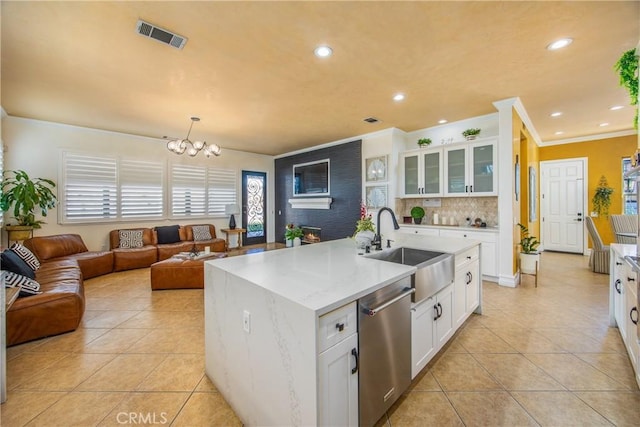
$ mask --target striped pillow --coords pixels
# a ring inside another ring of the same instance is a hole
[[[120,237],[119,246],[121,248],[136,248],[143,247],[143,230],[119,230],[119,239]]]
[[[210,229],[208,225],[195,225],[193,226],[192,227],[193,233],[193,237],[194,241],[198,241],[211,240],[212,238],[210,231]]]
[[[24,276],[19,275],[15,273],[8,271],[2,271],[1,274],[0,279],[4,284],[5,287],[20,287],[20,296],[27,296],[41,294],[40,288],[40,284],[34,280]]]
[[[35,271],[39,269],[41,265],[39,261],[35,255],[27,248],[21,244],[15,242],[10,249],[14,252],[30,267]]]

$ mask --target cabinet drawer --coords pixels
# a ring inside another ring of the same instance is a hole
[[[345,339],[357,331],[357,303],[353,302],[319,317],[318,336],[318,353],[323,351]]]
[[[476,246],[463,252],[455,255],[455,268],[457,269],[466,264],[473,261],[478,259],[479,255],[479,251],[478,246]]]

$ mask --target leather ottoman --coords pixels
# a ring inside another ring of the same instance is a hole
[[[150,269],[151,285],[151,290],[172,289],[204,289],[204,261],[213,259],[227,257],[226,253],[211,253],[209,256],[198,259],[192,259],[181,256],[175,256],[165,260],[157,262],[151,265]]]

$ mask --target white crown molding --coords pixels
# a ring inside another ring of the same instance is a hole
[[[633,135],[637,135],[637,131],[633,130],[626,130],[624,131],[612,132],[608,133],[591,135],[552,141],[545,141],[538,145],[541,147],[544,147],[558,145],[568,144],[573,143],[586,142],[603,139],[613,138]]]
[[[390,127],[382,130],[351,137],[314,146],[277,155],[274,156],[274,159],[278,159],[304,153],[343,144],[349,142],[360,140],[370,137],[378,136],[387,134],[391,134],[395,131],[399,131],[406,134],[406,132],[394,127]]]
[[[541,146],[542,142],[539,135],[524,106],[520,98],[518,97],[514,97],[494,102],[493,105],[499,110],[510,107],[514,108],[523,122],[527,129],[530,135],[538,146]]]

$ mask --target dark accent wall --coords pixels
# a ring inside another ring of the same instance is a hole
[[[277,159],[275,160],[275,241],[284,242],[284,235],[286,224],[292,223],[298,226],[305,225],[322,227],[322,241],[339,239],[352,235],[360,215],[360,204],[362,197],[362,181],[361,170],[362,158],[361,151],[362,140],[351,142]],[[330,209],[293,209],[288,201],[293,195],[293,164],[310,162],[330,158],[330,196],[333,200]]]

